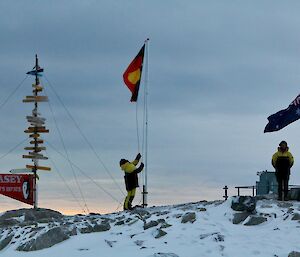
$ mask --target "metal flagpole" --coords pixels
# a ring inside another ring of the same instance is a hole
[[[149,75],[148,71],[148,67],[149,61],[148,63],[149,57],[149,38],[147,38],[145,42],[146,57],[145,68],[145,167],[144,176],[143,195],[143,206],[144,208],[147,207],[148,203],[148,184],[147,186],[148,179],[147,175],[148,171],[148,75]]]

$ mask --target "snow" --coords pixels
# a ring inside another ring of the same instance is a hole
[[[203,202],[172,206],[153,207],[148,209],[152,216],[145,221],[163,219],[172,226],[162,229],[168,234],[158,239],[154,237],[157,233],[158,226],[143,230],[144,222],[134,214],[127,212],[114,213],[104,216],[113,219],[124,216],[124,220],[131,217],[133,220],[122,225],[112,225],[109,231],[86,234],[78,234],[63,242],[46,249],[32,252],[19,252],[15,251],[18,241],[8,246],[0,252],[1,257],[48,257],[52,256],[59,257],[65,257],[69,256],[76,257],[92,257],[96,256],[107,257],[153,257],[157,253],[173,253],[181,257],[214,257],[218,256],[241,257],[259,256],[264,257],[287,257],[291,251],[300,251],[300,222],[291,218],[296,213],[300,213],[300,202],[292,202],[292,206],[282,204],[274,200],[262,200],[257,202],[257,209],[258,215],[263,215],[268,218],[267,222],[254,226],[246,226],[242,224],[234,225],[232,221],[234,212],[230,207],[230,199],[225,202]],[[188,212],[196,212],[196,219],[195,223],[181,223],[181,216]],[[248,218],[243,223],[247,222]]]

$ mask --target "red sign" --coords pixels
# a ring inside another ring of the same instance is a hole
[[[0,194],[1,194],[19,201],[23,202],[27,204],[33,205],[34,201],[33,196],[33,190],[35,189],[34,176],[35,175],[27,174],[0,174]]]

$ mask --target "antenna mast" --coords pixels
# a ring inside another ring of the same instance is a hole
[[[26,168],[31,169],[34,175],[33,202],[34,208],[36,209],[38,205],[37,202],[37,178],[38,180],[37,170],[44,170],[49,171],[52,169],[49,167],[39,166],[39,160],[45,160],[49,159],[39,152],[46,149],[46,147],[40,145],[45,142],[40,137],[40,133],[49,133],[45,126],[45,118],[41,117],[38,111],[38,102],[47,102],[49,97],[38,94],[43,91],[43,87],[40,84],[40,79],[39,79],[42,75],[44,69],[39,66],[38,60],[38,56],[36,54],[35,59],[35,65],[33,69],[26,73],[35,77],[35,82],[36,83],[32,84],[33,90],[33,95],[27,96],[23,100],[24,103],[34,103],[34,108],[31,116],[25,116],[30,125],[24,132],[29,134],[30,142],[31,146],[23,148],[26,150],[30,151],[27,155],[23,155],[23,158],[30,159],[33,161],[32,165],[26,165]]]
[[[148,206],[148,74],[149,70],[148,72],[149,46],[149,38],[147,38],[145,42],[146,48],[146,53],[145,82],[145,97],[144,95],[145,116],[145,163],[144,182],[142,196],[143,194],[143,201],[142,205],[144,208]]]

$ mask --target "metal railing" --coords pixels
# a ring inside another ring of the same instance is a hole
[[[241,194],[241,189],[249,189],[247,190],[251,189],[252,191],[252,195],[253,197],[257,195],[257,191],[256,186],[236,186],[235,189],[237,189],[237,195],[240,196]],[[226,200],[227,200],[229,196],[228,195],[228,190],[229,188],[226,184],[223,188],[224,192],[224,194],[223,198]],[[292,189],[300,189],[300,185],[289,185],[289,190]]]

